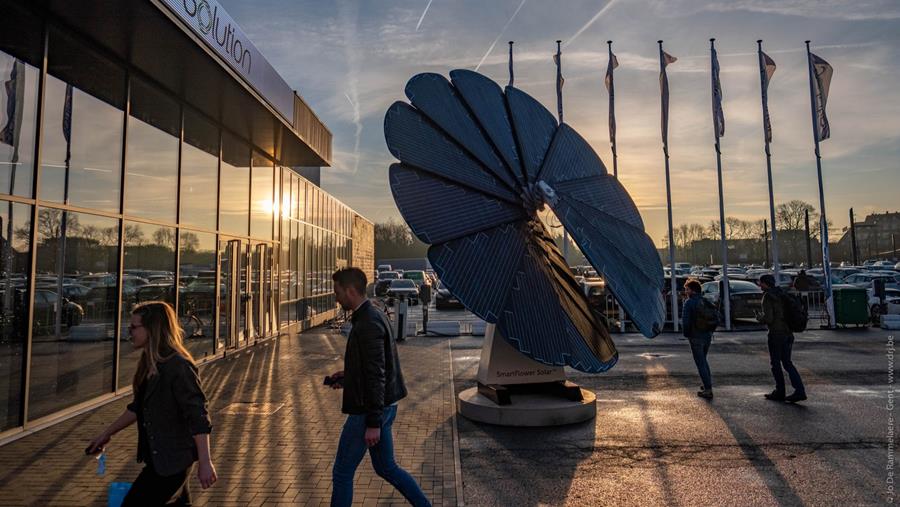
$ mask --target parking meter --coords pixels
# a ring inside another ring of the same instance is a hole
[[[406,337],[406,328],[408,305],[406,297],[403,293],[398,296],[399,302],[397,305],[396,318],[397,328],[396,341],[404,341]]]
[[[423,333],[427,333],[428,315],[429,307],[432,296],[432,289],[430,284],[424,283],[420,286],[419,293],[419,297],[422,309],[423,321]]]

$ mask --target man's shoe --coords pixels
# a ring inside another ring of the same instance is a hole
[[[713,397],[713,393],[712,389],[704,389],[702,390],[697,392],[697,396],[706,399],[712,399]]]
[[[782,392],[776,390],[771,393],[765,394],[765,399],[772,401],[785,401],[785,394]]]
[[[794,393],[784,398],[784,402],[795,403],[801,401],[807,400],[806,394],[802,392],[794,392]]]

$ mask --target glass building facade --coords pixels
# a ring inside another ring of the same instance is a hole
[[[249,112],[250,121],[203,103],[202,99],[165,85],[170,77],[156,75],[68,23],[58,20],[63,14],[0,0],[0,83],[0,216],[0,441],[130,391],[138,353],[130,345],[127,327],[131,308],[142,301],[163,300],[175,305],[188,347],[197,360],[210,360],[259,341],[318,325],[336,313],[330,274],[337,268],[355,264],[354,251],[366,272],[372,272],[373,225],[287,165],[301,159],[276,143],[286,133],[297,147],[305,148],[299,132],[273,116],[265,128],[256,128],[262,106]],[[236,77],[220,72],[227,85],[240,92]],[[160,23],[172,22],[153,10]]]

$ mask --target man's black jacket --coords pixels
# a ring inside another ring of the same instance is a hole
[[[353,314],[351,318],[352,326],[348,341],[344,358],[343,403],[342,412],[349,414],[366,414],[366,427],[380,427],[382,422],[382,413],[384,408],[405,397],[407,393],[401,371],[392,327],[385,314],[366,300]]]

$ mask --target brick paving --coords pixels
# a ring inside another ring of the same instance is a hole
[[[340,393],[322,385],[322,377],[342,368],[343,336],[321,329],[262,343],[202,367],[201,374],[208,395],[214,428],[212,437],[213,455],[219,480],[210,490],[201,490],[194,473],[192,480],[193,505],[327,505],[330,499],[332,462],[344,417],[340,412]],[[82,453],[86,443],[123,410],[129,399],[122,399],[0,447],[0,505],[106,505],[107,484],[116,481],[131,482],[143,466],[135,462],[137,435],[133,426],[114,437],[107,450],[107,470],[104,476],[96,476],[96,462]],[[394,428],[397,461],[416,478],[434,505],[457,506],[457,473],[453,441],[455,407],[450,379],[450,358],[447,339],[415,338],[400,345],[401,361],[410,396],[401,402]],[[354,505],[407,505],[403,497],[373,472],[367,456],[356,475]]]

